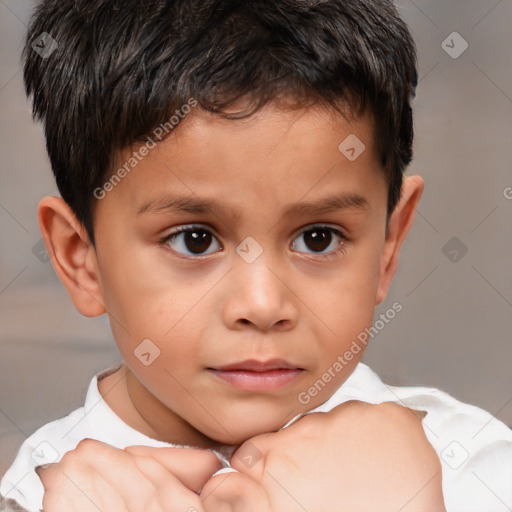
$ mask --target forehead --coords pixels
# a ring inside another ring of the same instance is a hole
[[[287,207],[302,198],[314,200],[318,196],[341,188],[353,198],[359,196],[370,205],[381,199],[385,202],[387,190],[383,170],[379,167],[373,139],[374,124],[371,114],[366,113],[357,119],[346,119],[341,115],[320,107],[300,110],[286,110],[270,105],[249,117],[240,119],[225,119],[197,108],[182,120],[176,131],[150,149],[107,195],[108,199],[134,215],[145,215],[165,204],[169,197],[179,195],[189,199],[183,209],[195,207],[203,200],[224,204],[226,210],[239,217],[245,206],[259,198],[259,204],[283,205]],[[124,167],[145,144],[119,153],[116,169]]]

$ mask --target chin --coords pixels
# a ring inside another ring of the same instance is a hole
[[[237,422],[236,420],[232,420],[229,427],[228,426],[229,432],[222,430],[215,430],[203,431],[209,438],[219,443],[229,445],[238,445],[258,435],[276,431],[289,421],[287,420],[281,424],[277,424],[275,419],[267,421],[251,421],[251,419],[244,418],[244,421]]]

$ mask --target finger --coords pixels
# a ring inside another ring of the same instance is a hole
[[[206,512],[245,512],[249,510],[258,510],[258,512],[264,512],[271,509],[270,499],[264,488],[257,482],[251,478],[241,473],[231,472],[214,476],[206,483],[201,492],[200,496],[201,502]]]
[[[163,447],[159,448],[143,446],[132,446],[125,449],[128,454],[152,458],[163,466],[182,482],[187,488],[197,493],[208,480],[212,474],[221,468],[221,464],[217,457],[210,451],[190,448],[185,448]]]
[[[269,442],[266,442],[266,436],[260,435],[245,441],[232,455],[230,462],[231,467],[244,474],[254,479],[259,482],[262,480],[264,473],[266,461],[270,446]]]
[[[40,478],[40,479],[45,475],[47,474],[47,470],[52,466],[56,464],[57,463],[46,463],[48,464],[43,464],[35,467],[34,469],[36,473]]]
[[[56,475],[60,472],[58,468],[58,463],[51,463],[38,466],[35,469],[36,474],[38,475],[42,483],[45,490],[46,491],[51,483],[54,479]]]
[[[68,462],[64,469],[64,463],[47,464],[36,468],[36,472],[42,481],[44,489],[43,502],[43,510],[55,512],[67,512],[71,510],[78,510],[82,512],[96,512],[100,510],[116,510],[116,512],[126,512],[130,509],[126,505],[126,501],[101,475],[93,474],[88,464],[79,462],[72,467]]]
[[[203,508],[195,491],[189,489],[175,476],[168,469],[153,458],[145,456],[141,456],[130,454],[133,461],[143,476],[150,482],[153,489],[150,493],[151,498],[148,500],[144,499],[141,503],[136,502],[132,500],[126,503],[130,506],[130,510],[146,510],[171,512],[178,511],[203,512]]]
[[[60,462],[39,471],[40,477],[46,490],[48,484],[55,487],[68,481],[74,482],[77,487],[88,486],[93,482],[103,486],[107,485],[118,491],[120,495],[138,498],[153,491],[152,483],[144,478],[134,461],[134,457],[122,450],[96,440],[84,439],[77,444],[76,448],[65,453]],[[132,484],[138,482],[137,487]]]
[[[187,504],[186,511],[191,504],[201,504],[195,491],[188,489],[170,470],[153,458],[137,456],[98,441],[88,439],[80,442],[76,448],[66,453],[60,463],[53,465],[44,471],[43,478],[48,480],[53,494],[59,494],[62,486],[72,498],[83,500],[86,496],[90,502],[86,503],[84,510],[91,504],[98,504],[104,510],[150,510],[171,512],[167,504],[172,504],[172,510],[181,510]],[[54,496],[60,504],[68,502],[60,496]]]

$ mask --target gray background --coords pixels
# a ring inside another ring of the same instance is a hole
[[[403,310],[373,338],[364,359],[387,383],[397,385],[423,385],[439,387],[459,399],[482,407],[512,426],[512,219],[512,183],[512,59],[510,50],[512,9],[511,0],[402,0],[398,3],[403,17],[409,25],[418,47],[420,79],[415,102],[415,158],[407,173],[422,175],[427,185],[411,232],[402,250],[399,269],[386,302],[377,308],[376,317],[387,310],[395,300],[403,304]],[[34,256],[41,238],[35,210],[42,195],[57,194],[45,150],[41,126],[33,124],[23,90],[19,56],[33,2],[26,0],[0,0],[0,236],[0,475],[7,468],[20,443],[38,427],[81,406],[91,375],[119,360],[106,318],[87,319],[76,311],[50,264]],[[460,52],[461,42],[451,32],[458,32],[468,44],[467,50],[455,59],[445,51]]]

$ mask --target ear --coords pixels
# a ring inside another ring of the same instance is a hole
[[[405,178],[402,185],[401,198],[390,218],[388,230],[385,241],[381,258],[378,287],[376,297],[376,304],[379,304],[385,300],[393,277],[396,271],[398,265],[400,249],[408,233],[411,226],[424,189],[424,182],[422,177],[418,176],[411,176]]]
[[[77,310],[83,315],[89,317],[98,316],[106,312],[101,286],[95,249],[92,245],[85,229],[77,220],[74,214],[68,205],[61,197],[45,196],[38,205],[38,216],[39,226],[49,255],[56,273],[67,290]]]

